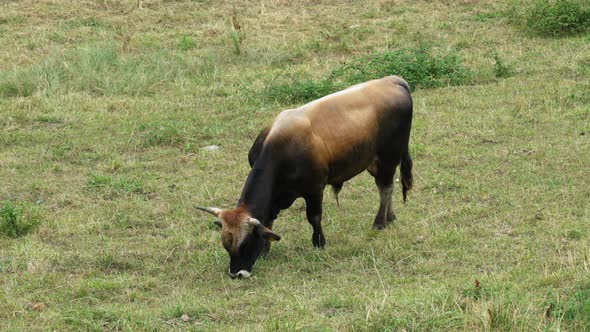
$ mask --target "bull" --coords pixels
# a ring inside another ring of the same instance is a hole
[[[413,109],[408,82],[397,76],[389,76],[361,83],[311,102],[298,108],[283,111],[259,134],[249,152],[248,157],[251,168],[236,208],[232,209],[222,209],[210,207],[196,207],[216,216],[221,227],[221,241],[230,258],[229,273],[231,277],[249,277],[258,257],[269,252],[270,241],[279,241],[281,237],[272,231],[273,223],[280,211],[289,208],[297,198],[304,198],[306,206],[306,216],[313,229],[312,245],[321,249],[327,244],[321,226],[323,193],[326,185],[332,186],[338,203],[338,194],[344,182],[366,170],[373,176],[380,195],[380,204],[373,223],[373,229],[381,230],[396,219],[392,202],[393,184],[396,167],[400,165],[402,191],[404,203],[412,186],[412,161],[408,151]]]

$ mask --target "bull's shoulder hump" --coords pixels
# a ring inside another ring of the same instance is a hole
[[[354,105],[359,106],[365,104],[373,105],[380,97],[388,99],[391,94],[403,91],[405,93],[410,93],[410,86],[404,79],[398,76],[393,75],[357,84],[345,89],[328,95],[304,105],[302,109],[307,110],[307,113],[317,112],[318,110],[323,108],[327,105],[336,106],[347,106]]]
[[[340,91],[335,92],[310,102],[300,108],[308,113],[313,112],[320,108],[324,105],[332,103],[343,103],[349,100],[358,98],[359,95],[362,95],[362,91],[366,88],[371,86],[370,82],[364,82],[352,86]]]
[[[295,132],[302,133],[311,129],[310,122],[306,114],[306,110],[301,108],[302,109],[291,109],[283,111],[278,115],[273,122],[269,132],[267,136],[267,140],[286,135],[289,135]]]

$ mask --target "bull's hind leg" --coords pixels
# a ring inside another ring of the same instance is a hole
[[[392,223],[395,218],[392,199],[393,189],[393,180],[397,164],[384,163],[376,159],[368,168],[369,173],[374,177],[380,196],[380,206],[374,220],[373,229],[384,229],[386,225]]]

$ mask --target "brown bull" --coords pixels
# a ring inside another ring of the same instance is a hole
[[[271,241],[281,239],[271,230],[274,221],[280,211],[291,206],[295,199],[303,197],[306,203],[306,216],[313,229],[312,243],[316,247],[324,247],[325,241],[321,225],[323,192],[326,185],[332,185],[337,196],[344,182],[366,170],[374,177],[380,196],[380,205],[373,224],[373,229],[382,229],[395,219],[392,200],[393,180],[396,168],[400,164],[402,189],[404,201],[412,183],[412,163],[408,150],[412,116],[412,100],[407,82],[396,76],[390,76],[356,85],[309,103],[301,107],[281,112],[268,127],[259,134],[248,155],[251,169],[243,189],[238,205],[235,209],[199,208],[217,216],[221,225],[222,243],[230,257],[229,275],[233,277],[250,276],[254,264],[260,254],[268,252]]]

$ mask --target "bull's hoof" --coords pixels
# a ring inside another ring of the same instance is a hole
[[[386,226],[381,224],[373,224],[373,230],[381,230],[385,229]]]
[[[388,215],[386,220],[387,224],[392,224],[397,218],[395,214],[390,214],[392,215]]]
[[[322,233],[314,233],[312,237],[312,242],[314,246],[314,247],[318,248],[323,249],[325,245],[325,239]]]

